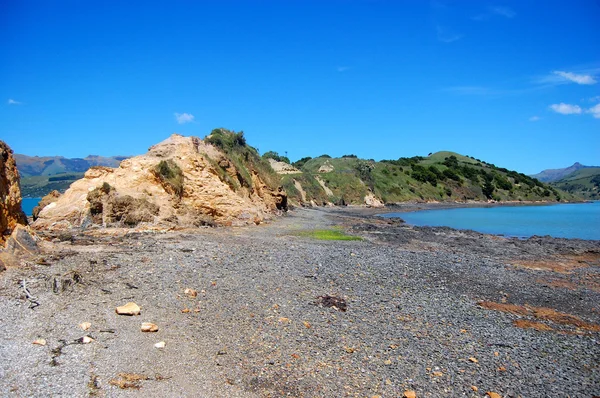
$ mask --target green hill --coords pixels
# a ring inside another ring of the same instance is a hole
[[[291,173],[277,175],[265,159],[270,158],[289,163],[287,158],[270,151],[259,157],[257,150],[247,145],[243,133],[234,133],[224,129],[214,129],[204,142],[213,144],[226,152],[238,171],[238,175],[230,175],[226,166],[221,177],[233,186],[252,189],[253,185],[251,169],[256,169],[266,176],[270,186],[283,185],[291,202],[302,205],[313,202],[318,205],[337,204],[394,203],[408,201],[569,201],[580,200],[584,197],[597,197],[598,191],[594,174],[584,174],[572,181],[564,181],[566,185],[551,186],[524,174],[502,168],[471,157],[448,151],[437,152],[425,157],[419,156],[380,161],[360,159],[354,155],[346,155],[337,159],[326,155],[315,158],[304,158],[292,164],[300,171],[292,169]],[[23,197],[41,197],[53,190],[64,191],[90,167],[90,162],[103,165],[118,162],[121,157],[107,158],[91,157],[78,159],[26,157],[20,155],[21,164],[17,163],[23,177],[21,183]],[[583,173],[590,173],[592,168],[579,170]],[[251,164],[250,170],[245,164]],[[563,186],[570,192],[563,191]]]
[[[564,201],[581,200],[577,196],[543,183],[527,175],[496,166],[474,158],[451,152],[443,151],[424,157],[403,158],[379,161],[359,159],[353,155],[348,155],[341,158],[332,158],[326,155],[316,158],[304,158],[293,164],[303,173],[282,175],[282,183],[292,201],[299,203],[314,202],[318,204],[365,204],[365,196],[372,194],[386,204],[413,200],[422,201],[464,201],[468,200],[483,201],[489,200],[504,201]]]
[[[15,158],[21,178],[21,192],[23,197],[42,197],[55,189],[62,193],[69,187],[71,183],[83,177],[83,175],[91,166],[98,166],[117,167],[121,161],[127,158],[123,156],[105,157],[90,155],[84,158],[66,158],[59,156],[44,156],[44,157],[15,154]]]
[[[15,154],[15,158],[21,177],[42,176],[48,176],[69,173],[83,173],[93,166],[97,166],[118,167],[121,161],[128,158],[124,156],[104,157],[94,155],[90,155],[84,158],[65,158],[61,156],[46,156],[42,157],[36,156],[30,156],[19,154]]]
[[[552,186],[575,195],[588,199],[596,200],[600,199],[600,167],[588,167],[577,170],[557,181],[551,183]]]
[[[81,173],[62,173],[50,176],[46,175],[38,176],[29,176],[21,178],[21,193],[23,197],[36,198],[40,198],[52,191],[56,190],[62,193],[75,181],[83,177],[84,173],[80,172]]]

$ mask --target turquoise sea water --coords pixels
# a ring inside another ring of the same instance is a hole
[[[37,206],[41,198],[23,198],[22,201],[22,208],[25,213],[27,216],[31,216],[34,207]]]
[[[408,224],[420,226],[446,226],[458,229],[470,229],[484,233],[517,237],[525,237],[549,235],[553,237],[572,238],[577,238],[589,240],[600,240],[600,201],[580,204],[563,204],[539,206],[512,206],[481,208],[465,208],[421,211],[405,213],[390,213],[381,216],[386,217],[399,217],[405,220]]]

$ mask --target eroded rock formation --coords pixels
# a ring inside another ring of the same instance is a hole
[[[34,224],[34,228],[60,229],[90,225],[119,226],[133,226],[143,223],[154,226],[197,226],[205,224],[236,225],[259,223],[277,210],[287,208],[287,197],[285,192],[267,183],[266,177],[249,161],[243,164],[230,158],[224,151],[195,137],[185,137],[175,134],[166,140],[150,148],[147,154],[123,160],[118,168],[94,167],[87,171],[84,178],[73,183],[69,189],[55,201],[41,209]]]
[[[4,270],[7,266],[13,266],[18,265],[21,257],[39,253],[35,240],[29,233],[26,227],[27,223],[27,219],[22,209],[21,204],[20,177],[12,151],[8,145],[0,140],[0,271]]]
[[[1,247],[18,224],[27,225],[27,219],[21,207],[20,177],[12,151],[8,145],[0,140],[0,245]]]
[[[37,219],[39,214],[41,210],[49,204],[55,202],[60,196],[61,195],[59,191],[55,190],[53,190],[41,199],[37,206],[34,207],[32,212],[32,216],[34,221]]]

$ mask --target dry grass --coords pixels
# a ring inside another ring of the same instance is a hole
[[[552,331],[555,330],[551,327],[545,324],[539,322],[531,321],[523,319],[519,319],[514,321],[513,320],[513,325],[520,328],[531,328],[540,331]]]
[[[121,389],[141,389],[141,381],[150,379],[150,377],[141,374],[129,373],[119,373],[117,378],[109,381],[109,384],[119,387]]]
[[[590,252],[585,252],[585,253],[574,255],[566,255],[558,257],[546,259],[526,261],[517,261],[513,263],[513,265],[530,269],[544,271],[548,271],[566,274],[580,268],[585,268],[594,265],[600,265],[600,253]]]
[[[485,301],[477,303],[482,307],[487,309],[499,311],[521,316],[533,318],[540,320],[547,321],[561,325],[572,326],[593,332],[600,332],[600,325],[587,322],[573,315],[565,313],[559,312],[551,308],[543,307],[523,306],[512,304],[507,304]],[[516,324],[514,326],[523,327],[531,327],[538,330],[549,330],[547,329],[541,329],[531,326],[523,326],[527,324],[533,325],[539,323],[526,320],[519,320],[520,326]]]

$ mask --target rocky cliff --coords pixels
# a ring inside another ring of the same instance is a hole
[[[262,161],[254,149],[245,145],[245,140],[229,146],[222,145],[222,141],[233,142],[234,133],[220,128],[204,141],[195,137],[185,137],[175,134],[164,141],[150,148],[147,154],[123,160],[118,168],[94,167],[86,172],[84,178],[73,183],[69,189],[54,202],[40,210],[33,228],[60,229],[92,225],[115,226],[135,226],[140,224],[152,226],[197,226],[205,224],[236,225],[259,223],[277,211],[287,209],[287,197],[270,167]]]
[[[8,145],[0,140],[0,245],[1,247],[18,224],[26,225],[27,221],[26,217],[22,210],[21,206],[20,177],[12,151]]]

